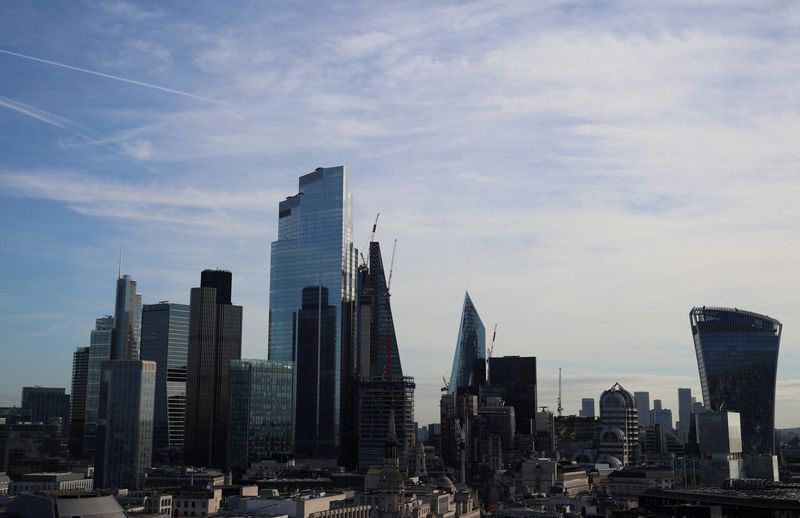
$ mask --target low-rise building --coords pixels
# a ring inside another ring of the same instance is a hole
[[[189,489],[183,490],[173,495],[173,515],[176,518],[191,517],[204,517],[213,516],[219,512],[222,500],[222,488],[210,488],[208,489]]]
[[[601,486],[607,494],[615,499],[625,499],[636,498],[649,489],[668,489],[674,486],[674,474],[672,468],[656,467],[637,467],[614,471],[601,481]]]
[[[32,494],[23,494],[16,497],[8,509],[12,516],[20,518],[46,518],[81,517],[126,518],[127,515],[113,496],[91,493],[68,491],[49,491]]]
[[[23,475],[11,484],[10,493],[16,495],[46,490],[61,490],[84,491],[88,492],[93,490],[94,486],[94,480],[83,473],[69,472],[58,472],[56,473],[32,473]]]

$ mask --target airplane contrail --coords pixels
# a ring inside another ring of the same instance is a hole
[[[198,95],[152,84],[91,70],[66,64],[40,58],[11,51],[0,49],[0,53],[51,65],[105,78],[145,87],[178,95],[208,102],[220,104],[220,102],[216,100]]]
[[[63,129],[75,135],[88,142],[94,142],[94,140],[79,129],[78,125],[72,121],[41,109],[9,98],[4,96],[0,96],[0,106],[38,120],[47,124],[53,126]]]

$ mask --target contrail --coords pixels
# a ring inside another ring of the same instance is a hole
[[[148,83],[134,80],[100,72],[35,57],[6,50],[0,49],[0,53],[51,65],[105,78],[145,87],[178,95],[208,102],[220,104],[220,102],[213,99],[186,92],[181,91]]]
[[[17,112],[45,123],[65,130],[75,135],[88,142],[94,142],[94,140],[79,129],[77,124],[67,119],[33,106],[8,98],[4,96],[0,96],[0,106]]]

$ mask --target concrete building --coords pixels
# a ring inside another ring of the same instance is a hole
[[[210,489],[194,489],[190,490],[184,489],[173,494],[172,504],[173,516],[175,518],[209,516],[213,516],[220,511],[222,500],[222,488],[212,488]]]
[[[62,518],[66,517],[73,518],[127,518],[127,515],[113,496],[103,496],[92,493],[76,493],[72,491],[62,492],[54,492],[35,494],[24,494],[19,496],[10,504],[8,510],[14,518]]]
[[[73,472],[59,472],[57,473],[32,473],[24,475],[12,483],[10,493],[16,495],[48,490],[60,490],[83,491],[89,492],[93,490],[94,486],[94,479],[83,473]]]

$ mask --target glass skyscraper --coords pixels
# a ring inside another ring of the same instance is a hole
[[[78,347],[73,355],[73,364],[71,390],[70,409],[69,452],[72,457],[82,457],[83,438],[85,422],[86,405],[87,381],[90,347]]]
[[[142,296],[136,292],[137,283],[128,274],[117,279],[114,330],[111,347],[111,359],[139,359],[140,336],[141,328]]]
[[[357,253],[352,243],[352,203],[346,168],[340,167],[320,168],[299,178],[299,193],[279,203],[278,224],[278,239],[271,244],[268,358],[273,361],[294,362],[296,388],[295,429],[297,433],[295,445],[298,454],[305,456],[337,457],[340,453],[342,429],[352,430],[355,426],[355,404],[349,386],[356,374],[355,317]]]
[[[110,358],[112,337],[114,325],[114,317],[110,316],[97,318],[95,329],[91,332],[87,372],[83,445],[83,456],[90,460],[94,455],[97,435],[97,422],[99,406],[100,383],[102,362]]]
[[[466,293],[464,300],[456,347],[449,385],[449,392],[454,393],[460,388],[467,388],[470,384],[470,378],[475,369],[476,361],[486,357],[485,348],[485,328],[468,293]]]
[[[743,451],[750,454],[775,454],[774,431],[775,399],[777,365],[782,325],[779,321],[763,315],[733,308],[709,307],[694,307],[690,312],[690,321],[696,353],[705,408],[715,410],[725,410],[739,412],[741,419]]]
[[[271,459],[275,454],[288,454],[292,452],[292,387],[293,379],[292,364],[288,362],[275,362],[267,360],[232,360],[230,364],[230,397],[228,443],[228,466],[240,476],[253,462]]]
[[[144,305],[142,312],[141,341],[141,359],[155,361],[157,366],[154,411],[153,451],[154,457],[170,463],[179,463],[183,452],[189,329],[189,305],[165,302]]]

